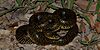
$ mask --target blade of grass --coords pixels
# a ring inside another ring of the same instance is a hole
[[[96,14],[100,14],[99,9],[100,11],[100,5],[97,4],[96,9],[95,15]]]
[[[19,6],[21,6],[23,0],[16,0],[16,4]]]
[[[85,45],[83,46],[88,46],[88,45],[87,41],[85,41],[79,40],[80,44]]]
[[[49,5],[53,3],[53,0],[48,0]]]
[[[99,13],[100,15],[99,9],[100,11],[100,0],[98,0],[96,7],[96,12],[94,13],[98,15]],[[100,16],[97,16],[97,17],[96,21],[100,22]]]
[[[82,12],[78,11],[77,10],[77,14],[79,14],[80,18],[81,18],[85,19],[88,24],[90,25],[90,21],[89,17]]]
[[[72,9],[75,2],[75,0],[67,0],[67,7],[68,9]]]
[[[89,0],[88,3],[87,7],[86,8],[86,12],[89,10],[92,5],[93,1],[94,0]]]
[[[91,39],[91,43],[92,43],[98,40],[98,37],[95,35],[93,35]]]
[[[87,22],[90,26],[90,22],[89,17],[83,14],[80,14],[82,18],[84,18]]]
[[[97,3],[96,7],[96,11],[97,13],[100,9],[100,0],[98,0]]]
[[[65,8],[65,5],[64,7],[65,3],[65,0],[60,0],[61,2],[62,7]]]

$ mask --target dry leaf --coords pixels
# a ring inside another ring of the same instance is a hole
[[[99,34],[100,32],[100,22],[96,22],[95,25],[96,30]]]
[[[81,23],[81,27],[82,31],[81,29],[82,32],[86,32],[86,29],[85,24],[82,19]]]
[[[76,3],[79,7],[85,10],[88,4],[88,1],[86,0],[77,0]],[[96,1],[94,1],[90,9],[88,10],[91,11],[95,11],[96,7]]]
[[[84,36],[85,40],[88,41],[89,41],[89,38],[86,36]]]
[[[100,50],[100,47],[97,43],[96,47],[97,45],[98,50]]]

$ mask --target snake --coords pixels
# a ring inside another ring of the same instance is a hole
[[[18,43],[24,44],[28,43],[31,44],[33,43],[39,45],[51,45],[49,44],[53,45],[57,45],[62,46],[68,44],[73,41],[73,40],[78,34],[78,27],[76,23],[77,21],[76,15],[74,11],[69,9],[64,8],[60,8],[58,9],[54,12],[53,13],[45,12],[39,12],[35,13],[31,16],[29,20],[29,24],[21,26],[16,30],[16,39],[20,42]]]

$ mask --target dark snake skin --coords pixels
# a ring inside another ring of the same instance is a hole
[[[19,43],[24,44],[28,43],[29,44],[34,43],[38,45],[49,45],[49,44],[53,45],[57,45],[61,46],[65,45],[69,43],[77,36],[78,32],[78,27],[76,23],[77,19],[76,21],[76,16],[75,12],[69,9],[61,8],[60,8],[53,13],[43,12],[39,12],[32,15],[29,20],[29,24],[27,25],[22,26],[17,29],[16,32],[16,36],[15,34],[17,41],[18,39]],[[22,42],[23,41],[25,42]]]
[[[19,43],[24,44],[32,44],[33,43],[28,34],[29,30],[28,32],[29,28],[29,25],[22,25],[24,26],[20,26],[16,31],[16,36],[15,34],[17,41],[18,39]]]

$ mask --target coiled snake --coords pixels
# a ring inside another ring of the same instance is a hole
[[[75,12],[69,9],[61,8],[60,8],[53,13],[43,12],[39,12],[32,15],[29,20],[29,24],[21,26],[16,30],[16,35],[15,35],[17,40],[18,40],[19,43],[24,44],[30,44],[34,43],[38,45],[50,45],[48,44],[63,46],[61,45],[65,45],[69,43],[77,36],[78,32],[78,27],[76,23],[77,19],[76,21],[76,16]]]

